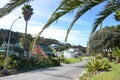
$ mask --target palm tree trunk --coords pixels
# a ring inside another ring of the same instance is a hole
[[[25,53],[28,53],[27,48],[27,41],[26,37],[27,33],[27,26],[28,22],[26,21],[25,31],[24,40],[24,49]]]

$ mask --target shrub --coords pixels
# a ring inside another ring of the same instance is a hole
[[[102,59],[103,57],[102,53],[100,53],[96,55],[95,58],[98,59]]]
[[[59,66],[60,64],[60,63],[59,59],[55,58],[52,58],[51,60],[54,66]]]
[[[97,73],[98,71],[103,70],[108,70],[109,67],[110,69],[110,65],[108,59],[101,59],[91,58],[88,62],[87,67],[88,69],[88,73],[89,71],[92,75]]]
[[[78,79],[83,80],[89,80],[90,76],[89,77],[89,73],[85,73]]]

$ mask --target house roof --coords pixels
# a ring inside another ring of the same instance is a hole
[[[39,44],[40,46],[46,54],[52,54],[52,51],[47,44]]]

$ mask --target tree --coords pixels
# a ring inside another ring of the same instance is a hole
[[[27,4],[25,4],[23,8],[22,6],[22,13],[24,17],[24,19],[26,23],[25,29],[24,42],[24,49],[27,54],[28,52],[28,43],[26,42],[27,40],[26,41],[27,29],[28,21],[30,20],[31,16],[33,13],[33,7],[32,9],[31,5]]]
[[[77,20],[85,13],[89,10],[90,10],[94,7],[100,4],[105,2],[107,4],[103,7],[105,8],[100,12],[99,12],[98,16],[100,16],[95,20],[92,31],[91,32],[91,33],[95,33],[94,32],[100,23],[102,23],[104,20],[106,18],[111,14],[119,9],[119,7],[120,1],[118,0],[62,0],[62,1],[61,3],[53,13],[46,24],[45,24],[43,28],[38,34],[35,40],[34,39],[34,43],[35,43],[39,35],[41,35],[41,33],[55,21],[57,20],[64,15],[70,12],[72,12],[72,11],[77,9],[78,11],[76,13],[75,17],[69,26],[69,28],[68,28],[66,36],[65,41],[67,41],[68,35],[70,31],[72,28],[72,27]]]
[[[92,37],[92,39],[90,41],[90,48],[91,50],[95,50],[96,53],[101,52],[106,49],[109,50],[110,50],[116,47],[120,48],[120,44],[117,43],[120,43],[120,38],[119,40],[120,34],[120,25],[116,25],[118,26],[106,26],[106,27],[102,29],[102,34],[100,29],[99,31],[98,29],[97,33],[96,31]]]

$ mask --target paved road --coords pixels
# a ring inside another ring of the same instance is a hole
[[[87,61],[85,60],[82,61],[82,62],[71,64],[64,65],[57,67],[53,67],[45,69],[36,70],[28,72],[17,74],[4,77],[0,77],[0,80],[78,80],[78,77],[81,76],[79,75],[83,73],[85,69],[85,65]]]

